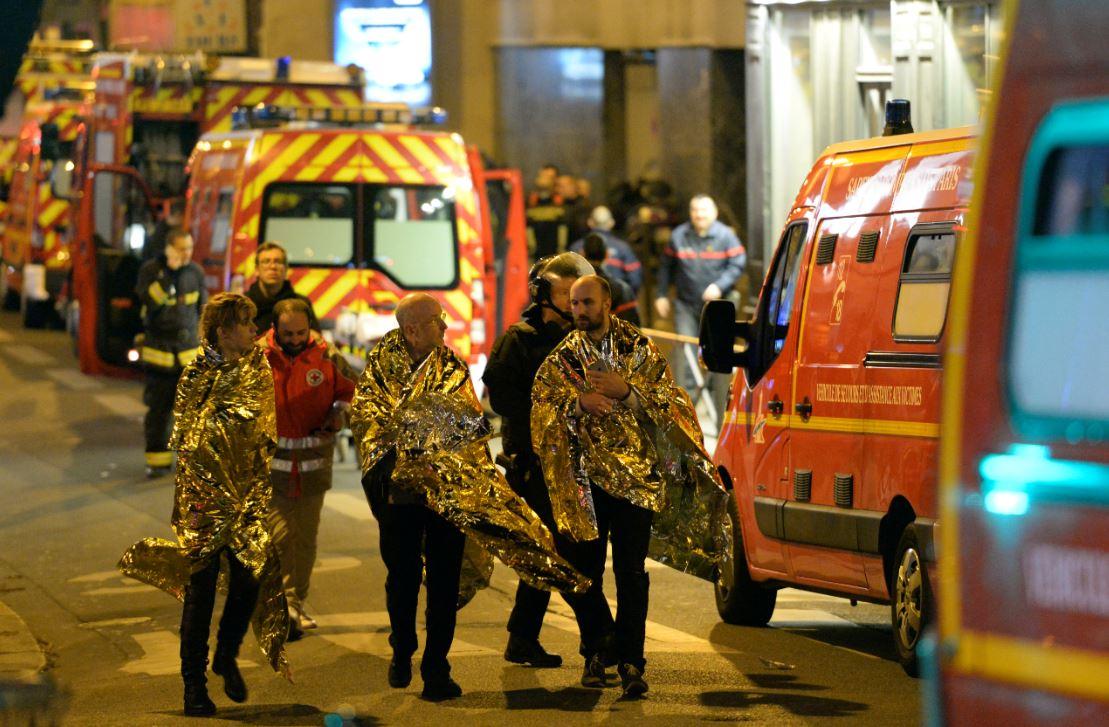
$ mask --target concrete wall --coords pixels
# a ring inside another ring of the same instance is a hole
[[[258,29],[258,53],[264,57],[274,57],[288,55],[305,60],[331,61],[333,57],[333,9],[331,0],[317,0],[311,3],[300,0],[261,0],[261,23]]]

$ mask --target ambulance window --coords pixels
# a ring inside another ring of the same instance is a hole
[[[403,287],[410,289],[442,289],[455,287],[458,275],[458,261],[453,190],[442,187],[391,187],[374,186],[368,196],[372,209],[372,257],[374,266],[383,271]]]
[[[784,347],[793,311],[793,303],[799,277],[801,254],[807,230],[807,223],[801,222],[789,227],[783,235],[773,267],[768,276],[764,299],[760,303],[759,328],[757,332],[757,360],[752,360],[748,367],[749,378],[752,383],[762,376]]]
[[[1021,228],[1016,237],[1014,283],[1011,292],[1008,353],[1010,399],[1017,429],[1028,436],[1100,441],[1109,440],[1109,388],[1104,381],[1109,365],[1109,337],[1104,326],[1109,305],[1109,143],[1062,145],[1048,151],[1052,134],[1108,135],[1109,129],[1104,116],[1096,118],[1096,105],[1104,115],[1109,105],[1093,104],[1084,110],[1079,104],[1057,108],[1038,131],[1028,154],[1021,200]],[[1079,113],[1095,117],[1080,118]]]
[[[289,266],[342,266],[352,263],[354,251],[354,212],[355,188],[349,185],[302,183],[274,183],[266,187],[259,239],[280,241],[287,252]]]
[[[216,212],[213,222],[211,244],[210,249],[211,253],[222,253],[226,250],[231,232],[231,218],[234,189],[229,188],[220,190],[216,208]]]
[[[952,225],[946,223],[939,225],[931,224],[918,226],[910,232],[900,276],[893,326],[894,340],[904,342],[935,342],[941,336],[945,323],[956,237]]]

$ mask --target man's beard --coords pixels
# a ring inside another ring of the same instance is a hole
[[[294,357],[305,350],[307,346],[307,342],[295,345],[279,344],[282,350],[287,356]]]
[[[575,327],[579,330],[587,332],[591,332],[599,330],[603,324],[603,319],[599,318],[595,320],[584,316],[580,316],[574,319]]]

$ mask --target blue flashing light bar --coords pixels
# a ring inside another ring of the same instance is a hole
[[[1000,515],[1025,515],[1035,503],[1048,503],[1086,505],[1109,507],[1109,466],[1093,462],[1075,461],[1052,459],[1049,447],[1037,445],[1012,445],[1007,453],[988,455],[979,463],[979,473],[982,479],[983,505],[988,512]]]

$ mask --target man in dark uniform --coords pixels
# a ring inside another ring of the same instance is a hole
[[[610,274],[605,263],[608,252],[605,238],[600,234],[591,232],[584,238],[582,252],[587,261],[592,265],[598,275],[606,280],[610,286],[612,297],[611,313],[616,316],[638,327],[642,324],[638,312],[638,301],[630,285],[623,280]]]
[[[166,474],[174,461],[169,442],[173,424],[173,408],[178,380],[184,367],[197,357],[199,316],[207,299],[203,270],[191,260],[194,245],[192,237],[179,227],[168,234],[164,252],[143,264],[139,271],[135,292],[141,302],[144,331],[140,353],[146,374],[143,398],[148,410],[144,418],[146,475],[150,479]]]
[[[513,325],[496,341],[482,381],[488,386],[491,407],[502,416],[503,451],[509,460],[508,481],[555,534],[550,501],[539,460],[532,448],[530,429],[531,388],[537,371],[550,352],[570,330],[569,291],[574,281],[593,270],[582,257],[574,253],[565,253],[535,263],[528,286],[533,302],[523,313],[523,320]],[[541,667],[559,667],[562,657],[545,652],[538,639],[551,592],[534,588],[521,581],[518,586],[514,606],[508,623],[509,639],[505,654],[507,661]],[[582,630],[582,650],[588,665],[599,644],[613,632],[614,624],[608,603],[594,598],[566,595],[566,600],[574,610]],[[561,554],[573,564],[576,560],[573,543],[556,535],[555,540]],[[596,686],[598,675],[587,675],[591,683],[586,686]]]
[[[297,293],[287,279],[288,268],[286,251],[276,242],[267,241],[260,244],[255,253],[256,280],[245,293],[257,307],[257,313],[254,322],[260,334],[269,331],[273,326],[273,310],[275,305],[282,300],[293,298],[301,299],[308,304],[310,328],[314,331],[320,331],[320,325],[308,298]]]

